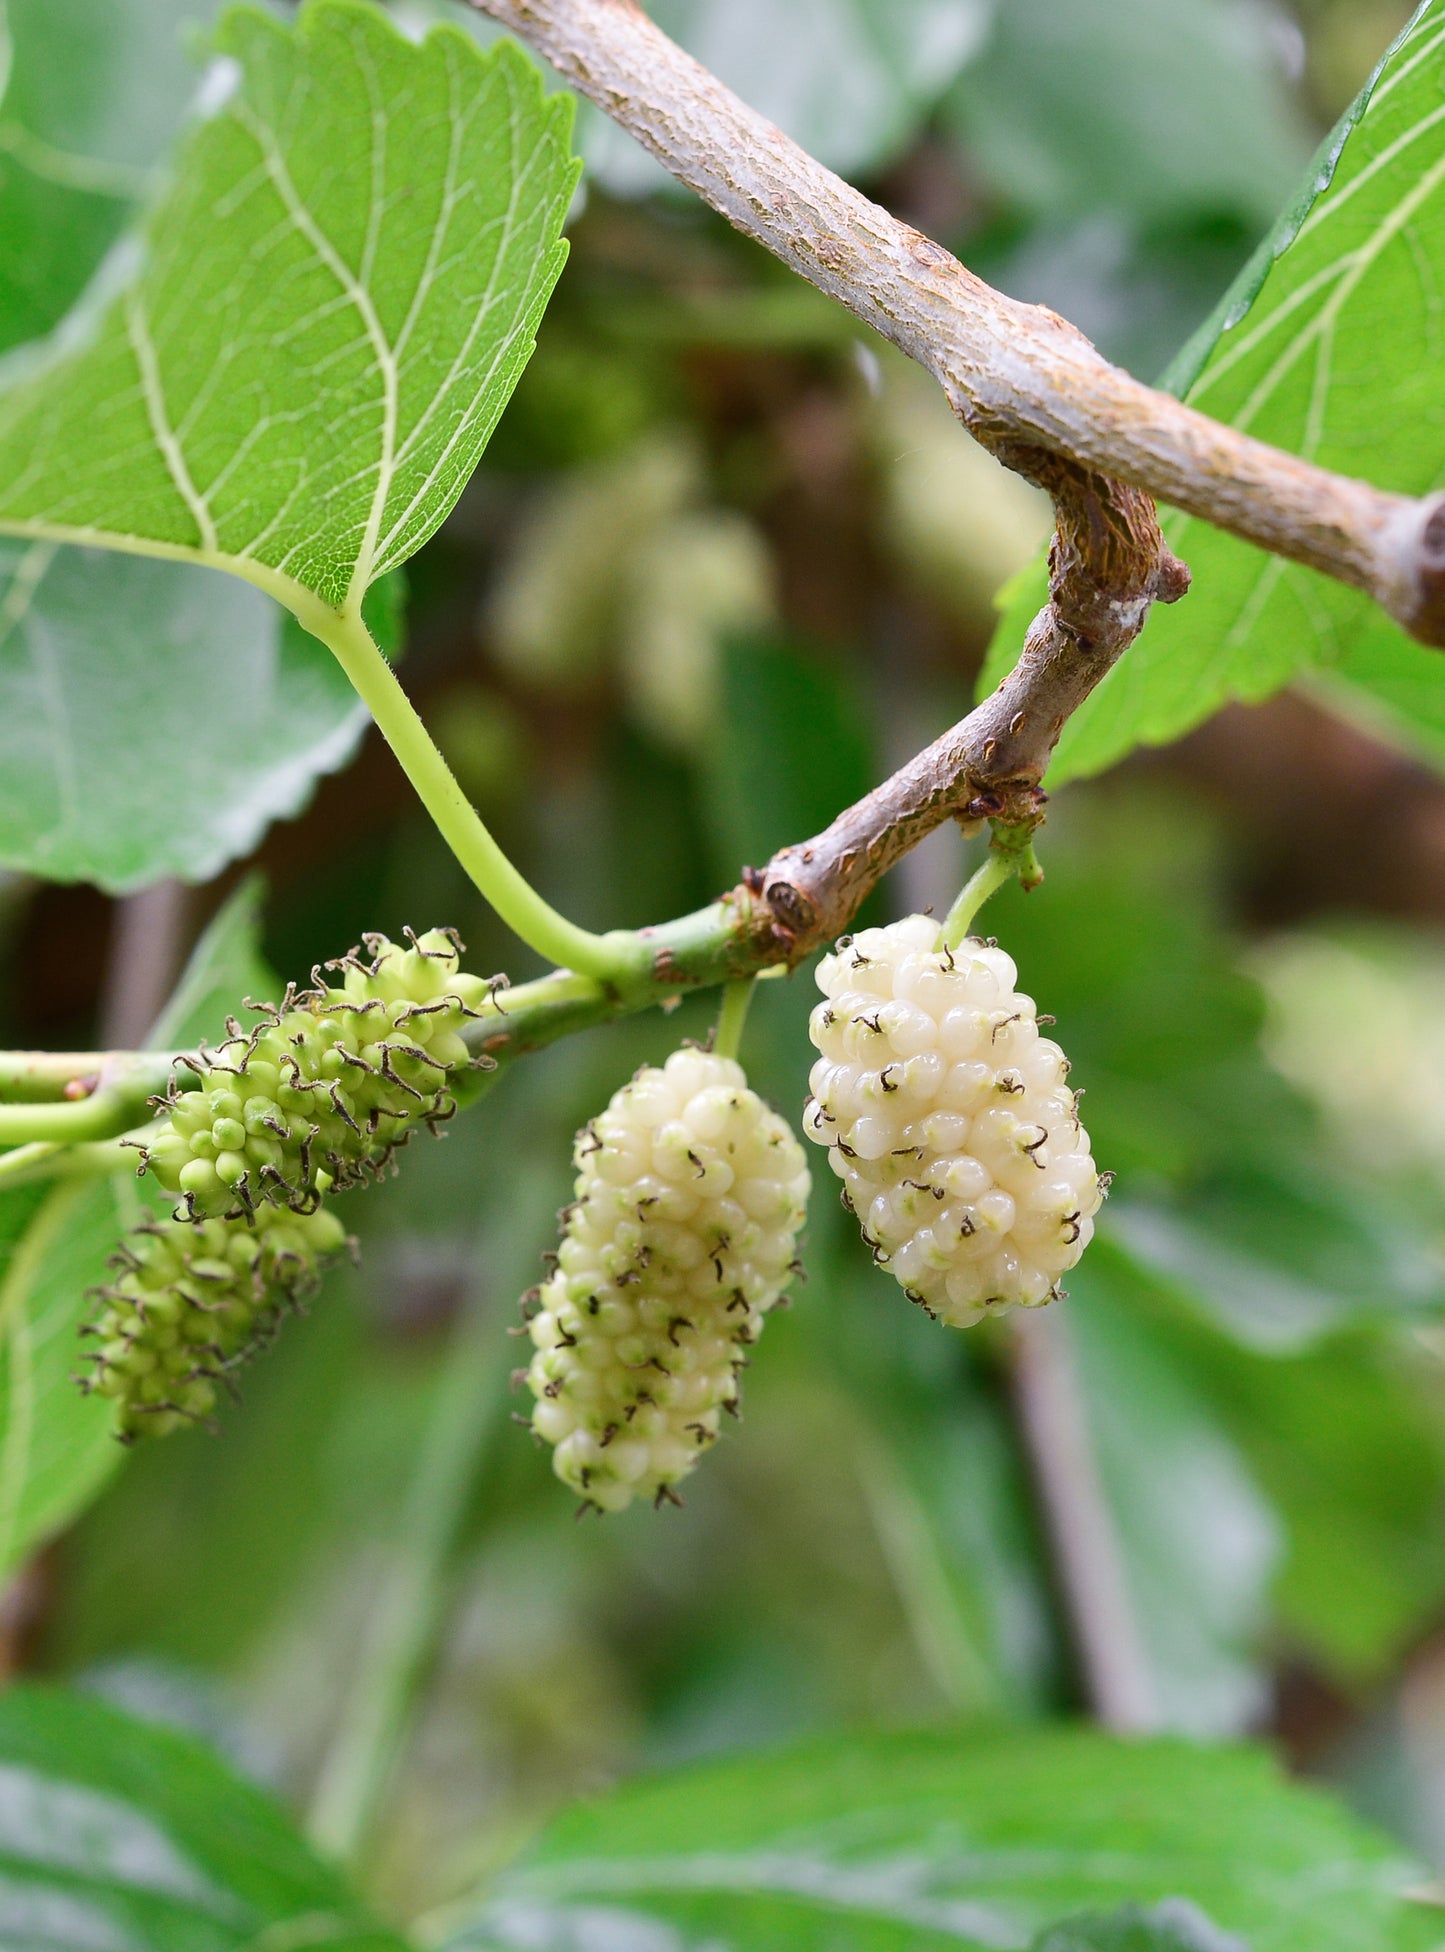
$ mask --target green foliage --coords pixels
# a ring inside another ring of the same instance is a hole
[[[1445,1422],[1429,1365],[1390,1341],[1354,1332],[1281,1358],[1262,1356],[1144,1304],[1149,1332],[1188,1373],[1244,1459],[1282,1526],[1282,1550],[1270,1593],[1277,1635],[1348,1688],[1380,1682],[1433,1615],[1445,1588],[1445,1573],[1432,1546],[1445,1512]]]
[[[368,720],[331,656],[261,591],[210,570],[34,541],[0,541],[0,862],[56,880],[84,879],[121,893],[171,875],[202,881],[254,846],[270,821],[297,813],[317,777],[348,762]],[[207,708],[207,701],[225,695],[225,713]]]
[[[1125,1906],[1110,1914],[1085,1914],[1047,1929],[1037,1940],[1031,1952],[1242,1952],[1241,1942],[1220,1932],[1187,1901],[1167,1901],[1154,1908]]]
[[[106,1403],[75,1388],[82,1347],[77,1332],[93,1311],[90,1292],[106,1279],[107,1262],[120,1237],[153,1210],[127,1174],[122,1177],[0,1192],[5,1267],[0,1282],[0,1577],[13,1571],[33,1549],[88,1505],[122,1460]],[[218,1033],[241,996],[272,985],[257,947],[258,888],[253,883],[240,888],[201,938],[156,1029],[151,1048],[181,1048]]]
[[[1420,271],[1445,249],[1445,127],[1439,110],[1437,68],[1445,14],[1439,0],[1428,0],[1318,157],[1307,184],[1171,376],[1192,406],[1301,457],[1402,493],[1424,493],[1440,478],[1435,400],[1440,380],[1434,290]],[[1177,514],[1165,522],[1169,542],[1194,570],[1194,589],[1184,604],[1155,611],[1136,645],[1067,727],[1050,772],[1052,783],[1100,771],[1136,746],[1172,740],[1233,698],[1257,702],[1302,672],[1324,670],[1325,694],[1382,725],[1400,727],[1425,752],[1438,753],[1438,687],[1428,681],[1436,654],[1412,645],[1366,596]],[[1042,573],[1035,570],[1011,592],[983,680],[990,687],[1014,659],[1028,620],[1042,600]]]
[[[1088,1409],[1091,1437],[1118,1536],[1157,1711],[1164,1726],[1198,1734],[1230,1732],[1248,1725],[1263,1706],[1259,1655],[1273,1573],[1283,1548],[1283,1525],[1194,1370],[1153,1333],[1129,1273],[1107,1249],[1070,1274],[1067,1324]]]
[[[0,1222],[7,1236],[0,1325],[0,1569],[11,1574],[35,1547],[90,1502],[120,1460],[106,1411],[74,1386],[80,1363],[79,1327],[89,1314],[88,1290],[101,1280],[117,1239],[145,1210],[133,1189],[123,1180],[61,1185],[37,1195],[36,1189],[13,1190],[0,1197]]]
[[[790,16],[788,34],[780,35],[772,0],[661,0],[650,12],[661,27],[758,110],[833,169],[852,177],[891,161],[977,48],[994,0],[808,0]],[[583,121],[583,145],[590,169],[612,190],[632,195],[668,181],[653,163],[598,114]]]
[[[315,778],[349,759],[366,719],[330,657],[260,594],[191,568],[20,540],[0,543],[0,724],[6,728],[0,796],[0,862],[57,880],[86,879],[120,892],[169,874],[202,880],[253,845],[268,822],[297,812]],[[54,327],[160,178],[159,160],[199,82],[193,46],[214,9],[207,0],[12,0],[6,13],[10,65],[0,115],[0,227],[8,246],[0,266],[0,347],[37,336]],[[223,689],[230,704],[222,716],[204,702]],[[378,615],[384,643],[395,644],[396,628]],[[151,790],[163,774],[168,794]]]
[[[582,1943],[589,1928],[636,1946],[721,1938],[736,1952],[927,1952],[1021,1944],[1075,1914],[1130,1904],[1174,1909],[1175,1937],[1042,1939],[1051,1952],[1080,1943],[1136,1952],[1202,1952],[1211,1920],[1217,1936],[1236,1933],[1259,1952],[1399,1952],[1434,1943],[1433,1921],[1400,1899],[1409,1873],[1392,1850],[1314,1791],[1286,1787],[1262,1754],[1164,1743],[1117,1745],[1091,1733],[1059,1731],[963,1739],[951,1734],[839,1738],[636,1783],[560,1818],[523,1862],[503,1876],[475,1921],[449,1940],[449,1952],[487,1952]]]
[[[1047,890],[1029,897],[1007,890],[991,903],[988,918],[1051,1013],[1085,1092],[1084,1111],[1100,1166],[1121,1175],[1102,1229],[1248,1346],[1279,1349],[1299,1346],[1342,1325],[1432,1311],[1440,1306],[1441,1276],[1431,1237],[1411,1202],[1377,1186],[1366,1198],[1335,1160],[1312,1111],[1267,1062],[1260,1043],[1265,1003],[1257,985],[1239,970],[1234,946],[1220,929],[1219,855],[1202,824],[1141,795],[1119,792],[1051,828]]]
[[[738,863],[764,864],[780,846],[820,831],[840,808],[866,792],[873,770],[865,706],[848,666],[786,641],[753,636],[726,644],[722,664],[723,713],[720,731],[705,752],[709,819],[716,833],[719,872],[736,873]]]
[[[0,26],[0,233],[7,245],[0,267],[0,350],[39,336],[56,326],[151,185],[153,173],[194,89],[196,76],[183,42],[203,27],[215,10],[213,0],[8,0]]]
[[[1010,0],[996,8],[991,32],[978,58],[964,72],[948,105],[976,147],[983,170],[1005,194],[1053,226],[1102,208],[1145,225],[1192,211],[1229,212],[1261,225],[1270,219],[1306,160],[1308,146],[1299,112],[1286,93],[1265,17],[1225,0],[1085,0],[1063,9],[1044,0]]]
[[[129,1180],[0,1196],[0,1560],[8,1572],[70,1521],[41,1627],[47,1668],[184,1701],[208,1689],[393,1914],[458,1950],[1033,1947],[1035,1952],[1405,1952],[1439,1937],[1386,1846],[1252,1756],[1039,1727],[1080,1707],[1080,1680],[1007,1380],[1008,1331],[948,1339],[898,1301],[821,1188],[795,1311],[777,1317],[747,1385],[747,1426],[690,1485],[686,1510],[579,1529],[529,1446],[506,1437],[501,1331],[566,1198],[568,1140],[631,1070],[708,1031],[711,999],[685,1000],[678,1018],[638,1020],[527,1058],[484,1111],[341,1212],[367,1246],[208,1441],[137,1459],[117,1482],[103,1407],[74,1393],[75,1324],[136,1195]],[[162,873],[210,875],[345,755],[359,717],[332,667],[264,597],[341,602],[436,529],[516,378],[561,259],[568,107],[470,11],[420,46],[354,0],[227,16],[205,102],[139,244],[124,237],[188,89],[175,31],[186,0],[9,0],[15,71],[0,108],[3,344],[49,330],[122,240],[49,346],[21,345],[0,395],[0,476],[18,534],[0,555],[0,861],[124,890]],[[1435,1342],[1443,1269],[1429,1167],[1376,1171],[1343,1150],[1298,1063],[1281,1079],[1227,909],[1256,857],[1166,783],[1148,798],[1094,794],[1056,809],[1041,894],[1000,896],[987,915],[1074,1060],[1101,1163],[1121,1177],[1061,1319],[1162,1718],[1201,1736],[1271,1713],[1271,1662],[1301,1663],[1333,1692],[1385,1689],[1439,1615],[1445,1422]],[[492,768],[487,812],[527,870],[602,927],[682,911],[863,794],[912,728],[954,717],[971,607],[950,602],[947,524],[925,589],[877,549],[877,472],[912,457],[916,510],[934,492],[934,454],[897,415],[868,432],[847,319],[756,280],[752,254],[704,215],[595,197],[578,218],[562,335],[507,443],[415,567],[420,682],[484,725],[497,700],[537,765]],[[658,18],[829,161],[860,171],[900,159],[880,198],[981,260],[1082,269],[1156,339],[1280,196],[1296,139],[1259,10],[1228,4],[811,0],[796,8],[658,0]],[[0,1941],[74,1948],[396,1951],[276,1814],[192,1747],[76,1697],[18,1694],[0,1704]],[[275,944],[297,970],[367,930],[455,914],[487,969],[511,958],[435,835],[370,766],[273,852]],[[1397,191],[1426,183],[1436,0],[1348,140],[1333,189],[1233,301],[1256,309],[1200,342],[1205,406],[1256,371],[1224,363],[1250,335],[1315,330],[1259,418],[1299,445],[1299,379],[1326,330],[1301,296],[1340,224],[1373,241]],[[1342,277],[1321,440],[1348,467],[1426,466],[1431,373],[1412,373],[1396,420],[1370,377],[1426,345],[1401,253],[1438,244],[1430,190],[1418,226]],[[1445,751],[1437,660],[1364,625],[1316,687]],[[243,994],[271,994],[249,892],[225,911],[155,1032],[159,1046],[215,1036]],[[803,1101],[809,980],[760,984],[748,1033],[748,1075],[789,1114]],[[0,1001],[29,1035],[84,1039],[70,895],[28,927],[65,945]],[[919,1723],[935,1734],[832,1736],[574,1801],[636,1768],[836,1727]],[[1191,529],[1199,589],[1168,627],[1242,593],[1239,551]],[[958,879],[947,833],[910,861],[898,908],[946,903]],[[1215,701],[1245,666],[1211,677],[1179,650],[1181,697]],[[390,13],[413,37],[448,13],[440,0],[397,0]],[[1415,141],[1370,176],[1368,157],[1426,112]],[[512,1869],[498,1869],[559,1803],[575,1804]],[[601,142],[604,187],[645,180]],[[1280,671],[1307,661],[1265,608]],[[82,553],[47,532],[58,521],[114,546]],[[685,464],[649,498],[645,473],[672,450]],[[1404,1122],[1382,1086],[1373,1131]]]
[[[509,46],[485,56],[461,35],[441,29],[413,47],[371,9],[342,0],[316,0],[289,30],[248,8],[231,11],[218,31],[213,110],[185,142],[172,187],[149,221],[144,241],[38,367],[0,398],[0,527],[218,563],[278,591],[299,586],[338,608],[412,553],[435,529],[465,483],[530,351],[538,319],[565,256],[558,234],[576,174],[567,152],[568,104],[543,101],[535,69]]]
[[[145,1946],[148,1952],[251,1952],[272,1945],[296,1952],[402,1952],[403,1941],[374,1921],[337,1875],[310,1853],[275,1803],[233,1775],[197,1743],[164,1729],[139,1723],[92,1699],[56,1690],[22,1687],[0,1700],[0,1769],[7,1788],[7,1813],[0,1827],[0,1940],[60,1952],[92,1952],[97,1946]]]

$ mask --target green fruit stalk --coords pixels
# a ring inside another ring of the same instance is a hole
[[[322,1265],[346,1245],[345,1230],[329,1211],[302,1214],[264,1205],[249,1217],[152,1221],[132,1231],[110,1262],[117,1278],[99,1290],[100,1312],[84,1332],[100,1342],[82,1387],[113,1401],[115,1434],[124,1442],[163,1435],[210,1418],[220,1388],[275,1331],[285,1313],[296,1308],[315,1288]]]
[[[920,915],[844,938],[818,966],[817,980],[826,1000],[813,1011],[809,1032],[821,1055],[812,1070],[803,1130],[828,1153],[875,1257],[915,1301],[952,1326],[967,1326],[1012,1306],[1037,1306],[1059,1295],[1058,1279],[1083,1255],[1104,1193],[1060,1046],[1041,1034],[1034,1001],[1017,991],[1016,965],[997,947],[972,938],[955,950],[939,947],[937,922]]]
[[[638,1496],[675,1500],[675,1487],[717,1437],[722,1411],[736,1412],[745,1357],[797,1269],[795,1251],[810,1185],[804,1150],[786,1123],[751,1090],[737,1062],[685,1048],[660,1068],[644,1067],[577,1138],[578,1175],[555,1270],[539,1290],[528,1328],[536,1351],[525,1377],[536,1399],[530,1426],[554,1448],[555,1473],[598,1511],[620,1511]]]
[[[378,1175],[393,1151],[421,1125],[434,1129],[455,1111],[451,1080],[474,1062],[460,1034],[466,1019],[479,1015],[496,985],[459,971],[459,945],[451,931],[433,930],[403,947],[378,934],[364,938],[370,961],[353,954],[325,967],[342,972],[341,982],[301,992],[289,989],[281,1006],[247,1034],[232,1021],[232,1036],[218,1048],[186,1061],[199,1076],[200,1089],[170,1092],[165,1126],[142,1147],[143,1165],[178,1202],[178,1219],[248,1216],[268,1203],[314,1211],[324,1182],[342,1188]]]

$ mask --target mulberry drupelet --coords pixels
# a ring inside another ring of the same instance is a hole
[[[100,1342],[83,1387],[114,1401],[116,1435],[123,1441],[162,1435],[209,1418],[220,1386],[272,1334],[286,1311],[297,1306],[315,1288],[322,1265],[346,1245],[345,1229],[327,1210],[303,1215],[264,1205],[249,1219],[155,1220],[133,1230],[112,1258],[115,1280],[96,1292],[102,1307],[85,1332]]]
[[[1104,1193],[1067,1079],[1069,1065],[1057,1043],[1041,1035],[1034,1001],[1018,992],[1015,963],[995,946],[971,938],[955,950],[940,946],[937,922],[917,915],[842,940],[819,964],[816,978],[826,1000],[811,1015],[810,1034],[821,1055],[813,1067],[803,1129],[830,1152],[830,1163],[876,1257],[913,1299],[950,1325],[964,1327],[1011,1306],[1038,1306],[1057,1295],[1059,1277],[1079,1260]]]
[[[460,1034],[466,1020],[495,1005],[496,984],[460,972],[457,938],[450,931],[432,930],[405,947],[376,934],[365,938],[370,962],[354,954],[326,967],[342,972],[342,983],[288,995],[257,1029],[235,1033],[217,1049],[186,1060],[199,1075],[200,1089],[170,1092],[167,1123],[142,1147],[143,1165],[178,1202],[177,1217],[193,1220],[248,1213],[269,1202],[308,1212],[317,1205],[322,1177],[340,1189],[374,1175],[419,1125],[435,1127],[456,1109],[450,1086],[456,1073],[474,1062]]]
[[[700,1050],[684,1048],[660,1068],[644,1067],[578,1137],[575,1158],[579,1171],[555,1270],[538,1292],[528,1328],[536,1350],[526,1377],[535,1398],[531,1427],[554,1448],[555,1473],[599,1511],[620,1511],[638,1496],[667,1499],[718,1435],[721,1411],[736,1411],[745,1356],[792,1278],[810,1182],[804,1150],[787,1124],[750,1089],[738,1063]]]

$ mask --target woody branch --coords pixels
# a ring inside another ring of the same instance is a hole
[[[877,878],[931,828],[948,818],[1026,823],[1038,816],[1039,783],[1064,723],[1139,634],[1154,600],[1174,602],[1188,590],[1188,570],[1168,551],[1157,522],[1155,496],[1271,551],[1367,591],[1420,641],[1445,646],[1445,496],[1404,498],[1316,467],[1213,421],[1110,365],[1076,329],[1047,309],[1011,301],[966,270],[952,255],[836,177],[667,38],[632,0],[470,0],[529,44],[735,226],[917,361],[938,380],[962,425],[1006,465],[1047,489],[1056,509],[1048,604],[1031,625],[1017,668],[989,700],[814,840],[787,848],[736,890],[734,924],[748,963],[799,958],[843,927]]]

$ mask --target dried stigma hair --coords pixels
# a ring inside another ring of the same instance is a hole
[[[457,1071],[476,1063],[460,1035],[464,1022],[495,1003],[496,984],[460,972],[458,940],[451,931],[433,930],[404,947],[376,934],[364,938],[370,962],[354,953],[325,967],[342,972],[342,981],[300,992],[293,990],[249,1033],[230,1020],[231,1036],[218,1049],[184,1060],[199,1077],[199,1089],[182,1091],[172,1085],[163,1129],[142,1146],[142,1164],[179,1203],[178,1217],[196,1219],[250,1213],[270,1202],[304,1212],[316,1208],[324,1181],[341,1188],[374,1176],[420,1124],[434,1129],[456,1109],[450,1085]]]

